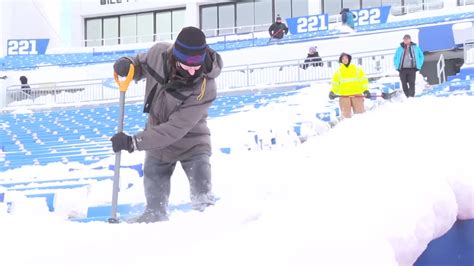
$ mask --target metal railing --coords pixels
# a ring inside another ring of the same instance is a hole
[[[441,54],[437,63],[437,75],[439,82],[439,84],[446,82],[445,65],[445,61],[444,56],[445,55]]]
[[[303,69],[304,59],[270,62],[248,65],[233,66],[225,68],[216,80],[218,92],[222,92],[260,87],[271,87],[277,85],[331,80],[332,76],[339,66],[338,55],[323,57],[322,66],[309,64],[307,69]],[[89,80],[42,84],[30,84],[31,93],[26,93],[21,89],[21,85],[7,86],[7,106],[44,105],[71,104],[112,100],[118,99],[119,92],[112,78],[105,80]],[[393,60],[394,51],[378,51],[370,53],[353,54],[352,62],[362,67],[368,77],[380,77],[385,76],[387,72],[394,71]],[[127,99],[142,99],[145,91],[145,82],[141,81],[137,83],[131,83],[127,93]]]
[[[70,104],[108,100],[113,100],[119,98],[119,92],[117,86],[113,83],[113,79],[103,80],[99,79],[87,80],[52,83],[47,83],[29,84],[30,88],[26,89],[21,88],[21,85],[15,85],[7,87],[6,100],[7,106],[44,105]],[[143,81],[136,83],[131,83],[127,92],[127,97],[134,97],[143,96],[145,86]]]
[[[463,47],[464,51],[464,60],[465,64],[474,64],[474,39],[470,39],[472,40],[466,40]]]

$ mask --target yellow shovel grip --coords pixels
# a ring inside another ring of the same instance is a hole
[[[118,76],[117,73],[114,72],[114,78],[119,87],[119,90],[122,92],[126,92],[130,83],[132,80],[134,76],[134,65],[132,64],[130,64],[130,68],[128,73],[126,79],[122,81],[120,81]]]

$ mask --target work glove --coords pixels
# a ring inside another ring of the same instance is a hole
[[[394,95],[394,93],[388,93],[382,92],[381,96],[384,100],[388,100],[391,99],[392,95]]]
[[[129,58],[125,57],[120,57],[122,58],[117,59],[113,66],[115,73],[120,76],[122,77],[126,77],[127,76],[129,72],[130,66],[132,63],[132,62]]]
[[[130,153],[134,151],[134,145],[132,137],[122,132],[119,132],[114,135],[111,139],[113,150],[114,152],[118,152],[122,150],[126,150]]]
[[[333,100],[337,97],[334,92],[331,91],[329,94],[329,99],[332,100]]]
[[[365,90],[363,93],[365,97],[365,98],[370,99],[372,97],[370,91],[369,90]]]

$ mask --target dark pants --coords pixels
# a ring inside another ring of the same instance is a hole
[[[169,163],[160,161],[151,156],[146,155],[144,165],[144,186],[147,205],[147,209],[166,214],[170,192],[170,179],[176,166],[176,162]],[[211,166],[209,160],[209,155],[205,154],[199,154],[180,162],[186,174],[190,184],[190,190],[193,209],[202,210],[206,207],[215,203],[215,199],[211,191],[212,187],[211,180]]]
[[[407,98],[408,97],[414,97],[415,95],[415,91],[416,71],[418,71],[414,68],[404,68],[400,69],[399,74],[403,90]]]

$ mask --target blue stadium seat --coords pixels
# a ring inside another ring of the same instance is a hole
[[[26,195],[26,197],[31,198],[44,198],[46,201],[46,203],[50,212],[53,212],[54,210],[55,197],[55,193],[43,193],[41,194],[32,194]]]

